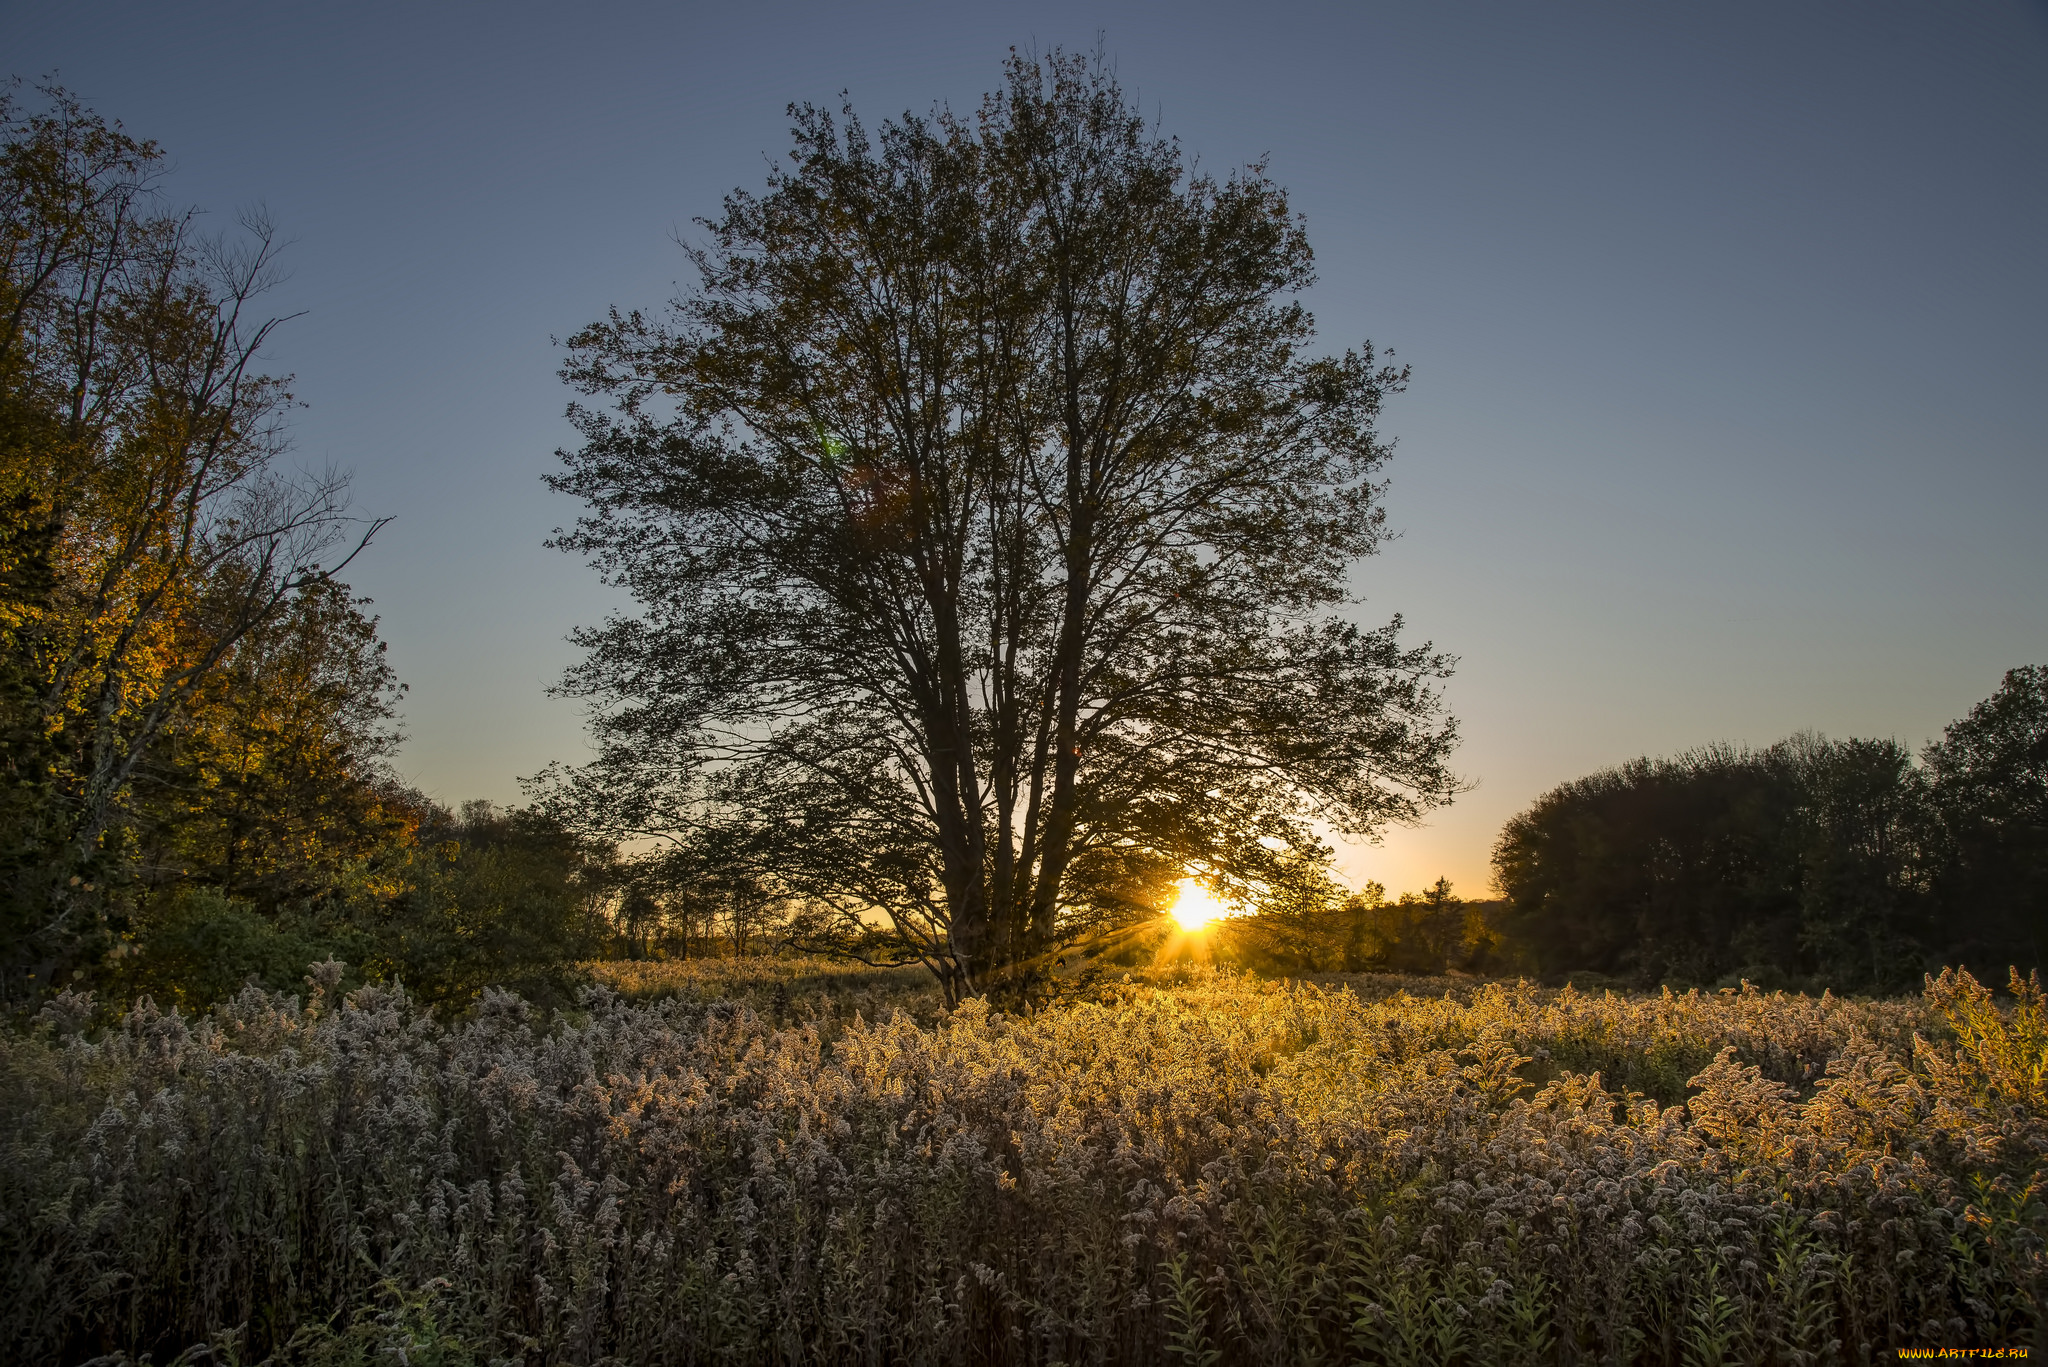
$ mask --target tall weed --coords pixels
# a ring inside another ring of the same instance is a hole
[[[1491,983],[1432,998],[1183,971],[1173,984],[1103,983],[1021,1016],[973,1002],[948,1015],[776,1007],[776,980],[739,985],[748,1002],[648,989],[637,1003],[601,986],[550,1018],[496,991],[464,1020],[442,1023],[394,989],[363,988],[338,1001],[329,968],[303,1000],[251,990],[197,1018],[142,1003],[95,1037],[89,1003],[62,998],[33,1033],[0,1040],[0,1342],[16,1360],[497,1363],[1241,1361],[1850,1363],[1904,1345],[2038,1344],[2042,1321],[2048,1023],[2038,985],[2016,981],[2009,1001],[1947,973],[1919,1001],[1863,1002],[1754,992],[1620,997]]]

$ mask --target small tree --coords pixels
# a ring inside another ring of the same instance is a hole
[[[551,483],[589,502],[590,514],[557,540],[634,594],[640,610],[578,635],[588,654],[565,688],[592,701],[601,757],[580,772],[551,774],[550,801],[614,837],[667,839],[806,904],[821,944],[930,965],[952,997],[982,990],[1089,926],[1148,913],[1187,869],[1255,888],[1325,828],[1365,835],[1449,797],[1452,732],[1434,688],[1450,661],[1340,617],[1350,566],[1383,535],[1377,415],[1408,374],[1363,351],[1313,357],[1313,321],[1292,296],[1311,281],[1309,244],[1283,193],[1255,167],[1224,180],[1188,173],[1177,145],[1151,134],[1104,67],[1057,54],[1044,61],[1015,57],[976,120],[907,118],[872,137],[856,117],[796,108],[793,160],[759,195],[736,191],[689,256],[698,279],[664,324],[618,312],[573,337],[564,377],[610,409],[571,408],[585,441]]]

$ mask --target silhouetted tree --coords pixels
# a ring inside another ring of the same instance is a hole
[[[1783,765],[1766,755],[1713,746],[1669,760],[1644,759],[1562,785],[1507,823],[1493,853],[1497,881],[1511,907],[1511,925],[1546,971],[1577,969],[1654,980],[1709,981],[1735,967],[1738,933],[1751,942],[1761,932],[1778,937],[1778,947],[1745,945],[1765,954],[1785,952],[1796,939],[1798,919],[1796,792]]]
[[[1559,786],[1506,824],[1494,852],[1496,878],[1509,904],[1508,926],[1547,972],[1590,970],[1644,981],[1711,982],[1740,974],[1866,990],[1904,989],[1941,964],[1967,963],[1986,972],[2039,967],[2048,953],[2048,670],[2029,667],[2008,672],[1999,691],[1949,728],[1919,763],[1896,741],[1799,736],[1757,752],[1714,746],[1668,760],[1644,759]]]
[[[1944,731],[1944,737],[1925,751],[1939,845],[1934,890],[1954,958],[1988,974],[2009,965],[2048,964],[2048,667],[2036,665],[2008,671],[1998,691]]]
[[[1349,566],[1381,537],[1379,408],[1407,376],[1364,351],[1315,358],[1312,320],[1291,297],[1312,279],[1309,245],[1282,192],[1256,168],[1224,180],[1188,174],[1177,145],[1151,135],[1106,70],[1057,54],[1042,62],[1016,57],[976,120],[907,118],[872,137],[858,119],[798,108],[792,161],[760,195],[735,192],[690,257],[698,279],[666,324],[619,313],[573,337],[565,377],[611,410],[571,409],[585,439],[553,486],[589,501],[590,515],[558,540],[636,596],[640,612],[579,635],[589,654],[566,687],[594,702],[599,761],[553,780],[550,802],[612,838],[658,836],[805,904],[841,947],[924,961],[954,996],[979,991],[1082,927],[1152,912],[1160,889],[1191,867],[1249,886],[1316,841],[1312,820],[1354,834],[1418,814],[1454,791],[1444,761],[1453,739],[1433,688],[1448,659],[1339,617]]]
[[[1738,957],[1746,964],[1767,964],[1784,973],[1809,973],[1823,982],[1846,987],[1911,987],[1942,953],[1944,938],[1928,921],[1928,784],[1909,751],[1895,741],[1869,739],[1832,742],[1797,736],[1775,750],[1796,791],[1799,867],[1792,874],[1799,892],[1800,917],[1795,944],[1787,942],[1785,928],[1737,936]]]

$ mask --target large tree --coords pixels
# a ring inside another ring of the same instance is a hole
[[[1371,349],[1316,356],[1313,321],[1296,299],[1313,270],[1302,223],[1258,165],[1223,179],[1191,173],[1177,144],[1150,131],[1100,61],[1014,58],[976,117],[906,117],[871,134],[856,116],[795,107],[793,156],[760,193],[734,192],[689,255],[697,280],[662,320],[618,311],[571,338],[565,378],[606,405],[571,407],[584,441],[552,484],[589,502],[589,514],[557,540],[632,593],[638,609],[578,635],[588,653],[565,686],[592,701],[600,758],[557,779],[552,796],[618,838],[657,836],[744,871],[890,954],[926,961],[954,996],[982,990],[1084,925],[1140,910],[1188,869],[1243,893],[1319,845],[1318,831],[1367,835],[1449,797],[1452,730],[1435,690],[1448,658],[1349,619],[1348,574],[1382,539],[1380,406],[1407,378]]]

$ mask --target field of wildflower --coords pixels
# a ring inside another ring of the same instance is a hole
[[[769,963],[613,967],[575,1010],[549,1016],[496,992],[461,1020],[440,1021],[384,987],[334,997],[338,966],[316,966],[303,999],[251,990],[195,1019],[140,1005],[107,1027],[82,998],[60,997],[33,1032],[0,1037],[0,1350],[9,1362],[370,1364],[862,1362],[1868,1363],[1912,1347],[2041,1349],[2048,1144],[2048,1018],[2037,982],[1997,995],[1962,973],[1943,974],[1919,999],[1875,1002],[1744,992],[1619,996],[1498,983],[1388,992],[1188,970],[1068,983],[1058,1000],[1012,1015],[975,1001],[948,1015],[911,975],[864,977],[828,965]]]

